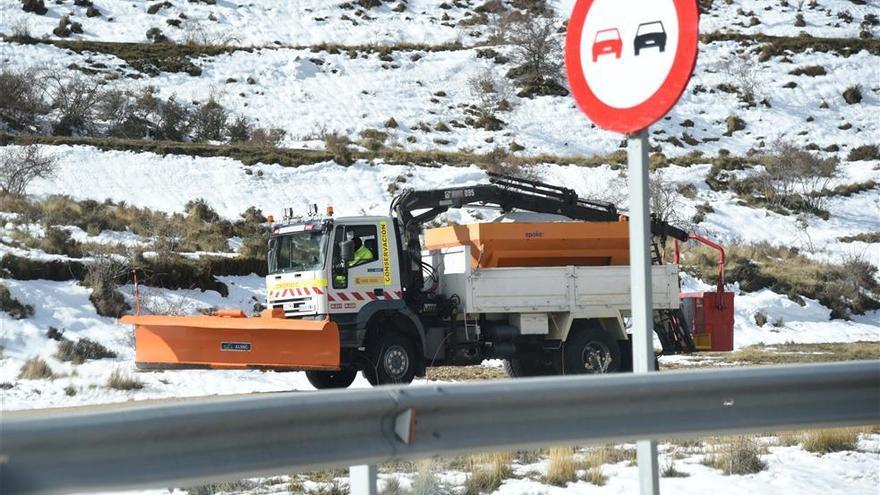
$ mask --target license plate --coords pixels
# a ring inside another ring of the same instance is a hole
[[[284,303],[282,307],[285,312],[305,312],[314,310],[312,303],[305,302],[307,303]]]

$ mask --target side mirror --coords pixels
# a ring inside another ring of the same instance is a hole
[[[354,240],[347,240],[340,242],[340,250],[342,259],[346,264],[350,262],[354,259]]]

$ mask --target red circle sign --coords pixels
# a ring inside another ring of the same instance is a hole
[[[578,107],[597,125],[605,129],[628,134],[643,130],[663,117],[676,103],[685,89],[695,66],[698,42],[699,15],[696,0],[578,0],[569,20],[565,51],[565,60],[569,84]]]

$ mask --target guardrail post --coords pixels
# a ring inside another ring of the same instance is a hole
[[[637,134],[628,136],[628,159],[630,220],[630,262],[631,284],[632,338],[632,353],[633,371],[638,374],[653,371],[655,359],[653,347],[653,313],[651,263],[649,247],[651,241],[650,230],[648,152],[649,148],[647,128]],[[638,440],[637,445],[637,458],[639,470],[640,495],[659,495],[659,485],[657,451],[656,441],[651,440]]]
[[[376,465],[359,465],[350,467],[350,495],[378,495],[377,480],[378,482]]]

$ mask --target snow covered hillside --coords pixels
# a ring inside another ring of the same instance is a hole
[[[181,213],[199,197],[225,220],[234,221],[251,206],[277,217],[282,208],[333,205],[340,215],[386,214],[391,197],[404,187],[432,188],[481,182],[491,157],[501,154],[496,167],[572,188],[585,197],[613,201],[626,210],[626,176],[621,167],[621,136],[596,129],[564,94],[531,95],[509,74],[517,70],[517,48],[498,35],[506,27],[499,12],[556,13],[559,40],[573,1],[507,1],[437,0],[379,1],[141,2],[129,1],[47,2],[45,15],[23,12],[19,1],[0,0],[0,60],[6,73],[39,74],[67,89],[66,81],[84,81],[109,94],[128,94],[198,110],[215,101],[230,120],[240,116],[250,125],[283,130],[282,149],[258,149],[257,159],[242,159],[231,137],[198,139],[187,131],[157,154],[146,147],[163,123],[133,112],[145,135],[113,135],[114,115],[105,113],[63,138],[57,120],[65,109],[49,104],[34,122],[5,121],[0,129],[3,151],[19,150],[30,139],[38,140],[41,152],[58,160],[55,175],[31,181],[25,191],[35,203],[61,194],[81,202],[110,200],[161,212]],[[815,267],[880,266],[880,119],[880,45],[875,38],[880,2],[831,0],[815,3],[750,0],[741,2],[702,2],[701,31],[715,34],[702,40],[696,74],[678,106],[651,130],[655,182],[665,191],[668,219],[732,246],[768,245]],[[16,279],[11,260],[3,268],[10,298],[33,306],[32,315],[21,319],[0,312],[0,406],[5,410],[188,395],[310,389],[301,374],[195,371],[136,374],[141,387],[122,390],[106,386],[113,373],[134,371],[130,330],[95,312],[90,289],[65,272],[45,278]],[[763,343],[880,341],[880,312],[874,309],[831,320],[836,310],[814,295],[764,287],[746,291],[732,283],[737,294],[736,347]],[[39,262],[90,263],[102,246],[116,255],[136,250],[151,252],[165,235],[127,226],[100,226],[93,231],[46,205],[43,217],[10,200],[0,238],[0,254]],[[811,206],[771,203],[759,186],[781,143],[839,163],[824,180],[798,182],[799,193]],[[217,276],[230,291],[147,289],[155,306],[184,313],[223,307],[251,308],[264,297],[261,279],[254,275]],[[70,341],[87,338],[117,355],[76,364],[58,358],[59,339],[45,336],[50,326]],[[211,254],[235,258],[246,241],[235,234],[210,248],[184,252],[188,260]],[[36,356],[48,365],[55,380],[19,378],[23,365]],[[493,85],[492,119],[482,119],[480,80]],[[491,220],[492,211],[449,212],[446,222]],[[328,136],[348,138],[353,163],[342,163]],[[43,241],[59,235],[80,246],[76,256]],[[710,282],[686,276],[685,288],[699,290]],[[301,153],[326,151],[331,155],[297,161]],[[131,284],[119,289],[133,305]],[[95,208],[89,202],[64,208]]]

